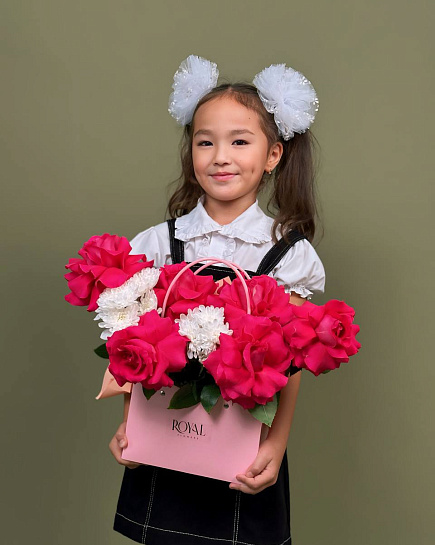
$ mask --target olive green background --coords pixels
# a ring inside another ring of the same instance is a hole
[[[217,62],[223,78],[251,81],[255,74],[272,63],[286,63],[304,73],[319,92],[320,108],[312,130],[322,146],[318,183],[325,235],[316,248],[326,268],[326,294],[313,299],[317,304],[336,297],[355,307],[362,350],[338,371],[317,378],[304,372],[289,442],[292,532],[294,545],[424,545],[432,543],[434,532],[434,442],[432,425],[434,371],[431,341],[434,267],[432,235],[433,174],[433,41],[431,36],[434,7],[427,1],[279,1],[153,2],[126,0],[4,1],[0,5],[2,234],[2,396],[1,531],[3,543],[56,545],[121,544],[129,541],[111,530],[123,470],[112,458],[107,446],[121,419],[122,397],[95,402],[105,364],[91,352],[99,342],[99,331],[91,312],[66,304],[65,264],[91,235],[107,232],[133,237],[136,233],[165,219],[166,185],[178,175],[178,144],[181,130],[166,111],[173,75],[181,61],[193,52]]]

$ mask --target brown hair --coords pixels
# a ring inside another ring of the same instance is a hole
[[[272,230],[273,243],[277,242],[277,228],[285,239],[289,229],[297,229],[305,235],[309,241],[313,241],[316,228],[315,222],[318,215],[316,199],[314,155],[316,140],[309,129],[303,134],[295,133],[294,137],[286,141],[280,136],[273,115],[267,112],[262,103],[255,86],[247,83],[226,84],[214,88],[198,102],[193,117],[200,106],[211,100],[224,97],[230,97],[258,114],[260,125],[268,141],[268,152],[278,140],[283,144],[283,154],[273,174],[263,174],[258,190],[265,189],[273,179],[273,186],[267,206],[268,212],[271,204],[276,210]],[[204,192],[195,177],[192,156],[192,148],[193,122],[185,126],[180,145],[180,154],[182,171],[180,177],[169,185],[177,185],[168,203],[167,211],[172,218],[188,214],[197,204],[197,200]]]

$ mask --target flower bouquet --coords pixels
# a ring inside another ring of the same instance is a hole
[[[283,287],[268,275],[251,277],[234,263],[217,258],[201,258],[189,264],[183,263],[154,268],[153,261],[146,261],[146,255],[130,255],[131,247],[127,238],[105,234],[90,238],[79,252],[81,259],[72,258],[65,267],[71,271],[65,275],[71,292],[64,298],[73,305],[88,305],[88,311],[95,311],[105,343],[94,350],[98,355],[109,360],[108,370],[119,388],[133,389],[127,424],[129,446],[122,454],[127,459],[171,467],[171,462],[161,462],[175,445],[167,440],[167,436],[195,439],[195,460],[210,465],[210,456],[216,452],[216,443],[211,450],[210,437],[219,428],[227,433],[229,442],[250,436],[251,443],[246,452],[246,466],[255,456],[262,423],[271,426],[279,403],[279,391],[287,384],[291,366],[307,369],[317,376],[337,368],[359,350],[360,344],[355,338],[360,327],[353,323],[354,310],[342,301],[332,300],[321,307],[306,301],[302,306],[292,305]],[[235,272],[235,280],[214,282],[213,277],[197,274],[212,263],[222,263]],[[189,447],[183,455],[178,448],[175,455],[187,462],[187,471],[226,480],[235,474],[232,467],[223,477],[207,472],[207,467],[191,468],[192,454]],[[147,441],[147,453],[143,454],[143,444],[130,439],[140,434],[145,427],[154,441]],[[204,261],[208,262],[193,273],[190,267]],[[235,451],[242,451],[244,446],[238,445]],[[156,452],[156,443],[164,447]]]

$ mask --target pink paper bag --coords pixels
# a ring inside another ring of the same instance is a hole
[[[260,442],[267,432],[267,426],[262,430],[262,424],[238,404],[226,403],[221,397],[209,415],[201,404],[185,409],[168,409],[169,402],[177,387],[163,388],[147,400],[143,393],[141,384],[133,384],[130,406],[126,426],[128,445],[123,451],[122,458],[128,460],[203,476],[230,482],[235,481],[236,474],[245,472],[255,459]]]

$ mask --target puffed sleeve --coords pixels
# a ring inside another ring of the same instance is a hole
[[[133,254],[145,254],[148,261],[149,260],[154,260],[154,267],[158,268],[167,263],[168,253],[170,257],[169,238],[167,231],[167,226],[158,224],[160,225],[151,227],[137,234],[130,242],[132,249],[130,253]]]
[[[325,271],[322,263],[317,253],[314,248],[308,240],[302,239],[294,244],[278,264],[271,274],[279,284],[284,286],[287,293],[294,292],[309,300],[314,293],[323,293],[325,288]]]

